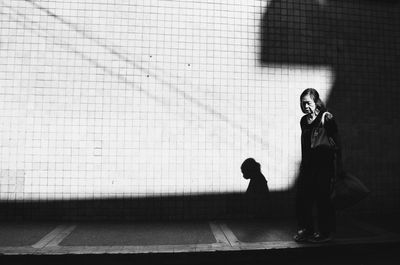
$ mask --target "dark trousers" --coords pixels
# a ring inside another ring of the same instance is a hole
[[[335,231],[336,229],[335,211],[330,198],[332,180],[334,176],[334,155],[329,152],[319,152],[315,151],[309,158],[310,163],[303,163],[297,184],[296,203],[296,213],[299,229],[306,229],[311,232],[317,232],[328,234]],[[314,221],[314,214],[315,212],[315,224]]]

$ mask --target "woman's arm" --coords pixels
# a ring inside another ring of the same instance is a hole
[[[336,157],[335,161],[336,165],[336,175],[338,176],[342,176],[344,171],[343,165],[342,154],[342,145],[340,136],[338,132],[337,132],[333,134],[332,135],[332,139],[334,140],[336,147],[336,154],[335,152]]]
[[[326,115],[326,127],[328,131],[328,135],[332,138],[335,144],[335,148],[336,150],[335,154],[336,156],[335,163],[337,176],[341,176],[344,172],[342,156],[342,143],[337,124],[332,114],[328,113],[331,115]]]

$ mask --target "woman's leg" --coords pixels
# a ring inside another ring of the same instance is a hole
[[[330,197],[331,189],[331,181],[334,175],[334,166],[332,157],[328,155],[324,161],[321,161],[317,179],[317,196],[316,200],[317,212],[317,221],[319,232],[323,234],[328,235],[336,230],[336,222],[335,211]]]
[[[309,180],[304,178],[307,176],[300,176],[297,184],[296,201],[296,214],[298,226],[298,229],[306,229],[308,233],[312,234],[314,232],[313,223],[313,212],[312,214],[313,206],[313,200],[311,188],[311,184]]]
[[[323,234],[328,235],[332,232],[335,232],[336,228],[336,222],[335,211],[330,198],[329,191],[325,192],[326,193],[321,192],[318,197],[317,202],[317,222],[318,224],[319,232]]]

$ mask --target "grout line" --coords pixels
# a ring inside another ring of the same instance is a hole
[[[69,225],[71,226],[66,226],[65,229],[58,234],[48,243],[46,247],[51,247],[58,246],[58,244],[62,242],[68,235],[72,233],[72,232],[76,227],[76,225]]]
[[[74,224],[73,226],[59,225],[53,230],[32,246],[34,248],[41,248],[49,246],[56,246],[66,237],[74,230],[76,226]]]
[[[65,227],[64,225],[60,225],[58,226],[50,232],[37,242],[33,245],[31,246],[34,248],[42,248],[44,247],[52,240],[61,232],[65,229]]]
[[[225,223],[221,223],[220,226],[220,227],[223,232],[225,236],[228,240],[230,245],[232,246],[236,246],[240,245],[240,242],[233,232]]]
[[[228,239],[227,238],[219,225],[214,222],[209,222],[209,225],[215,238],[217,242],[218,243],[222,243],[230,245],[230,243]]]

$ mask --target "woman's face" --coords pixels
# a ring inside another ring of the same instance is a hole
[[[307,95],[302,98],[302,102],[301,103],[306,114],[310,114],[315,112],[316,109],[316,105],[314,101],[310,96],[311,95]]]

